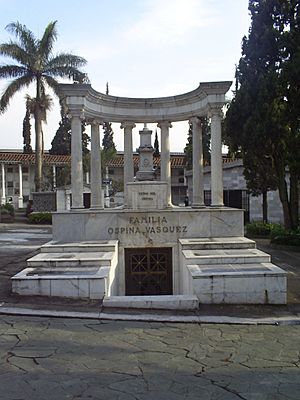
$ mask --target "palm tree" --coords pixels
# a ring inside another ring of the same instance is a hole
[[[41,131],[41,153],[43,157],[44,149],[44,139],[42,127],[42,122],[48,123],[47,122],[47,111],[51,110],[53,103],[53,101],[51,97],[43,92],[42,91],[41,97],[39,101],[35,98],[30,97],[28,94],[25,96],[26,102],[26,108],[33,117],[35,117],[36,113],[36,109],[38,108],[40,113]]]
[[[35,121],[35,134],[36,138],[35,153],[35,190],[40,192],[42,181],[42,153],[43,149],[42,124],[43,116],[45,116],[45,89],[48,85],[58,97],[59,93],[59,86],[56,78],[67,78],[82,82],[87,82],[86,74],[80,71],[80,68],[86,64],[86,60],[81,57],[66,53],[60,53],[53,56],[53,45],[57,38],[57,32],[56,27],[57,21],[53,21],[48,24],[43,34],[41,39],[37,39],[31,31],[26,26],[16,22],[7,25],[6,29],[16,37],[16,41],[11,40],[7,43],[0,44],[0,55],[11,58],[18,63],[14,64],[8,64],[0,66],[0,78],[13,78],[14,80],[10,82],[0,98],[0,112],[3,113],[7,108],[14,94],[34,82],[36,89],[35,104],[33,112]]]

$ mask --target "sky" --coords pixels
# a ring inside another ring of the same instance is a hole
[[[62,51],[82,56],[88,61],[85,70],[94,89],[105,94],[107,81],[109,85],[109,94],[117,96],[136,97],[159,97],[177,95],[194,90],[201,82],[234,80],[235,67],[241,55],[241,44],[243,36],[248,34],[250,23],[248,8],[248,0],[74,0],[54,0],[47,2],[36,0],[0,0],[0,43],[6,42],[12,37],[5,29],[8,23],[18,21],[28,27],[37,37],[41,37],[47,24],[51,21],[57,20],[58,37],[53,52],[58,53]],[[23,147],[22,127],[25,110],[25,94],[34,95],[33,88],[29,88],[14,96],[7,111],[0,115],[0,149],[19,149]],[[44,133],[45,149],[49,149],[59,124],[60,116],[57,98],[53,95],[54,105],[47,118],[47,123],[43,128]],[[173,123],[170,133],[171,151],[183,151],[187,140],[188,122]],[[115,142],[118,150],[123,150],[123,135],[119,124],[113,124]],[[139,146],[139,131],[143,126],[138,123],[133,135],[133,149]],[[1,94],[9,81],[0,80]],[[32,144],[34,149],[34,123],[32,119]],[[156,124],[151,124],[149,128],[156,131]],[[233,92],[229,91],[226,97],[231,98]],[[8,62],[0,57],[0,64]]]

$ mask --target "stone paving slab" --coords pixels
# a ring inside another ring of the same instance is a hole
[[[0,316],[0,372],[1,400],[79,399],[88,400],[186,400],[233,400],[237,399],[287,400],[300,398],[300,326],[249,326],[171,323],[104,321],[84,319],[67,319],[63,318]]]

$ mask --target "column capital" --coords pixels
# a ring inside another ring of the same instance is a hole
[[[69,118],[79,118],[80,120],[84,120],[85,118],[84,110],[82,109],[69,109],[67,114]]]
[[[136,127],[135,123],[131,121],[123,121],[121,124],[121,129],[129,128],[134,129],[132,128]]]
[[[201,118],[197,116],[194,116],[190,118],[189,121],[192,125],[201,125],[202,123]]]
[[[218,106],[210,106],[209,110],[208,115],[210,118],[214,116],[218,116],[216,117],[222,118],[223,116],[223,114],[222,107]]]
[[[92,126],[96,126],[96,127],[104,124],[104,121],[103,121],[99,119],[95,118],[96,119],[90,119],[88,120],[88,124],[90,124]]]
[[[158,127],[161,129],[168,128],[172,128],[172,125],[170,121],[161,121],[157,124],[157,128]]]

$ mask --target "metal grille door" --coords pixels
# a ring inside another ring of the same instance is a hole
[[[172,248],[135,248],[133,249],[125,249],[125,273],[126,295],[163,295],[172,294]]]

